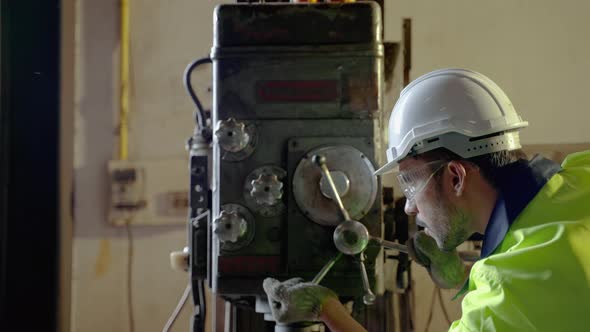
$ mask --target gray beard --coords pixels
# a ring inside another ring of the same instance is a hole
[[[430,232],[435,233],[435,239],[440,249],[446,251],[451,251],[464,242],[469,236],[467,229],[468,229],[469,219],[466,213],[452,204],[438,192],[438,205],[437,210],[441,211],[439,215],[443,217],[439,219],[436,232]]]

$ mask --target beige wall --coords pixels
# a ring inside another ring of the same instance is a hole
[[[501,86],[511,99],[520,115],[529,122],[529,127],[521,133],[522,144],[590,143],[590,132],[587,128],[590,118],[585,101],[589,85],[587,76],[590,72],[590,46],[585,42],[590,26],[586,13],[590,12],[590,2],[584,1],[513,0],[490,1],[454,0],[447,1],[425,0],[396,0],[386,2],[385,26],[386,40],[401,40],[401,17],[412,17],[412,79],[433,70],[446,67],[465,67],[484,73]],[[416,331],[424,331],[429,311],[433,285],[424,269],[414,266],[416,297]],[[429,331],[445,331],[448,327],[437,301]],[[460,316],[460,301],[449,301],[454,295],[454,291],[443,291],[444,302],[452,319]],[[566,147],[533,146],[529,150],[549,153],[555,149],[570,149]],[[588,144],[580,144],[572,148],[589,148]]]
[[[590,118],[585,111],[586,75],[590,69],[590,46],[585,42],[590,26],[585,19],[590,4],[584,1],[483,1],[387,0],[386,5],[386,40],[401,39],[401,17],[413,18],[413,63],[412,78],[434,69],[447,66],[468,67],[487,74],[505,89],[522,115],[532,125],[521,135],[525,144],[590,142],[590,132],[585,127]],[[106,163],[116,156],[117,99],[118,27],[118,0],[77,0],[76,92],[75,106],[75,192],[71,331],[128,331],[126,282],[128,242],[125,230],[107,225],[106,210],[108,194]],[[130,158],[136,160],[184,158],[185,153],[183,143],[192,130],[192,106],[182,87],[181,75],[188,61],[209,53],[212,36],[212,9],[218,1],[200,0],[132,0],[132,98]],[[133,304],[136,331],[159,331],[179,298],[187,282],[185,274],[169,270],[168,253],[183,246],[186,236],[184,227],[172,226],[155,227],[137,226],[133,228],[134,246],[133,269]],[[423,332],[433,287],[422,269],[416,269],[416,330]],[[206,105],[210,104],[207,93],[209,73],[205,70],[195,72],[193,82]],[[443,331],[447,327],[438,307],[434,315],[431,331]],[[176,331],[188,331],[189,311],[185,310],[177,322]],[[400,85],[392,87],[387,103],[390,109]],[[445,303],[456,318],[460,312],[456,303]],[[451,293],[445,291],[447,301]]]
[[[75,192],[71,331],[129,331],[127,292],[128,250],[129,242],[125,229],[112,227],[107,222],[107,201],[108,197],[107,162],[116,157],[117,149],[118,87],[119,25],[118,0],[77,0],[77,24],[75,126]],[[130,160],[179,159],[185,157],[184,143],[193,131],[192,115],[193,107],[183,88],[181,77],[185,66],[194,58],[205,56],[209,53],[212,33],[212,11],[217,1],[190,0],[132,0],[130,5],[132,38],[131,71]],[[181,249],[186,243],[186,226],[133,226],[132,230],[133,240],[132,280],[135,331],[160,331],[174,308],[188,281],[186,274],[170,270],[168,256],[171,251]],[[195,72],[193,83],[202,90],[206,90],[210,75],[207,71]],[[175,327],[174,331],[187,331],[189,327],[189,310],[184,310]],[[188,179],[188,174],[176,175]],[[208,104],[206,95],[203,103]]]
[[[590,10],[590,2],[582,0],[573,0],[557,2],[546,0],[522,0],[478,1],[462,0],[434,1],[397,0],[387,2],[386,31],[391,39],[400,39],[400,24],[390,18],[397,17],[411,17],[413,21],[413,60],[412,79],[439,67],[466,67],[482,72],[498,83],[505,91],[523,117],[530,122],[530,126],[521,135],[524,144],[590,142],[590,134],[586,125],[590,120],[590,115],[585,104],[588,88],[588,74],[590,70],[590,47],[586,42],[590,24],[586,15]]]

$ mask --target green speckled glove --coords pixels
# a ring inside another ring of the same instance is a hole
[[[419,264],[423,266],[428,270],[431,277],[436,284],[442,288],[456,288],[461,286],[466,279],[467,275],[467,269],[460,258],[456,250],[450,251],[444,251],[439,248],[434,238],[430,237],[422,231],[415,233],[413,238],[409,239],[408,246],[410,256]]]
[[[283,282],[270,278],[266,278],[263,283],[263,287],[268,297],[269,303],[274,319],[279,323],[288,323],[308,321],[317,321],[322,310],[322,306],[329,297],[337,298],[337,295],[331,290],[325,287],[309,282],[305,282],[300,278],[294,278]]]

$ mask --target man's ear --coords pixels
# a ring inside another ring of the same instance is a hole
[[[448,171],[450,176],[450,180],[452,185],[452,188],[456,196],[461,196],[465,188],[466,178],[467,172],[465,166],[461,162],[457,161],[450,161],[447,166]]]

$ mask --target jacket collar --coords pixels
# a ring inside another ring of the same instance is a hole
[[[483,240],[481,254],[481,259],[490,256],[497,248],[503,240],[508,232],[509,228],[518,216],[536,195],[552,176],[561,170],[561,165],[537,155],[529,161],[522,159],[498,169],[494,175],[499,193],[497,200],[483,235]],[[469,285],[469,277],[459,292],[454,296],[453,300],[467,292]]]
[[[511,225],[518,216],[552,176],[561,170],[560,165],[546,158],[537,155],[529,161],[522,159],[498,169],[494,175],[499,195],[484,234],[481,255],[482,258],[487,257],[492,254],[502,241],[506,235]]]

